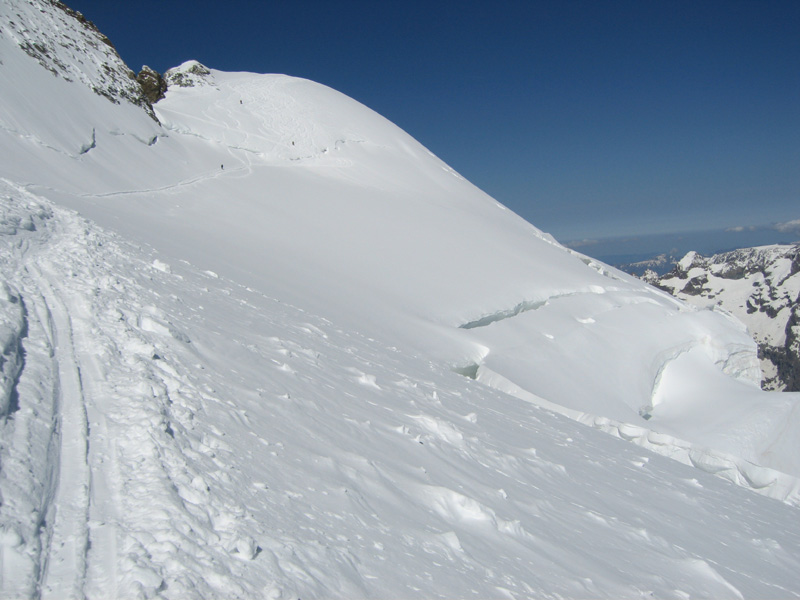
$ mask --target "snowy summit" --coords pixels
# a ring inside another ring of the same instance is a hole
[[[54,0],[6,0],[0,7],[0,343],[0,566],[3,597],[276,598],[787,597],[800,595],[800,427],[799,394],[762,392],[757,348],[743,325],[726,311],[691,307],[632,277],[567,249],[483,193],[385,118],[329,87],[283,75],[220,72],[192,60],[165,73],[166,96],[153,104],[106,38],[81,15]]]

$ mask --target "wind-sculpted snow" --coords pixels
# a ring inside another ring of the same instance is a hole
[[[693,443],[665,433],[661,433],[635,423],[621,421],[569,408],[531,394],[513,382],[483,365],[474,364],[453,369],[455,371],[488,386],[543,407],[554,412],[652,451],[718,476],[767,496],[781,500],[795,506],[800,506],[800,479],[784,472],[762,466],[742,458],[740,454],[731,454],[698,442]],[[787,446],[791,443],[780,439],[775,442]]]
[[[756,347],[741,324],[722,311],[692,309],[666,294],[563,247],[474,187],[403,131],[352,99],[319,84],[281,75],[225,73],[189,61],[166,75],[173,85],[155,107],[161,126],[136,105],[100,98],[83,78],[55,77],[9,35],[0,35],[0,179],[0,334],[3,344],[0,458],[2,595],[14,597],[561,597],[704,596],[782,597],[799,595],[797,492],[798,396],[761,393]],[[57,4],[12,2],[25,19],[66,14]],[[61,61],[103,61],[104,53],[89,44],[75,55],[55,49]],[[47,30],[46,19],[26,28],[34,45]]]

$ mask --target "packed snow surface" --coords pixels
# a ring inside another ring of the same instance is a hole
[[[0,7],[0,268],[0,494],[0,590],[8,597],[274,597],[787,597],[800,595],[798,395],[761,393],[755,345],[740,322],[719,310],[698,310],[613,269],[567,250],[477,189],[394,125],[355,101],[319,84],[287,76],[218,72],[191,61],[166,74],[171,88],[151,115],[128,90],[126,68],[96,33],[56,4],[10,0]]]

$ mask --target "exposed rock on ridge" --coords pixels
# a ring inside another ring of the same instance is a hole
[[[54,75],[69,81],[80,81],[97,94],[116,104],[128,102],[141,107],[152,119],[157,120],[151,104],[136,79],[136,75],[121,59],[109,39],[98,30],[96,26],[79,12],[68,7],[58,0],[47,0],[52,10],[44,11],[35,19],[28,16],[30,8],[26,3],[19,0],[9,0],[0,7],[0,33],[14,40],[21,49]],[[87,51],[97,55],[95,60],[87,60]],[[70,21],[78,21],[78,26],[71,25]]]
[[[181,87],[196,87],[209,84],[211,81],[211,71],[206,67],[200,63],[194,60],[190,60],[177,67],[167,70],[165,76],[168,85],[173,85]]]
[[[152,104],[156,103],[164,97],[167,90],[167,83],[160,73],[144,65],[136,78],[140,86],[145,97]]]

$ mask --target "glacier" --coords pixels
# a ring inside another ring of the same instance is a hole
[[[131,73],[101,33],[59,2],[10,0],[0,6],[0,143],[4,157],[0,174],[0,340],[3,344],[0,446],[0,590],[8,597],[268,597],[755,597],[800,595],[798,500],[798,394],[762,392],[755,344],[742,324],[724,311],[697,309],[606,265],[567,249],[468,182],[406,133],[370,109],[325,86],[289,76],[220,72],[191,61],[167,72],[167,97],[152,106],[140,97]]]

